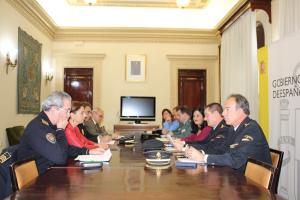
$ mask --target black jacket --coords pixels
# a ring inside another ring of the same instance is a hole
[[[38,169],[40,174],[45,172],[50,166],[57,164],[65,164],[68,157],[75,157],[82,154],[88,154],[88,150],[85,148],[80,148],[68,145],[65,135],[64,130],[60,129],[57,129],[57,127],[51,123],[47,116],[44,112],[42,112],[28,124],[21,139],[17,155],[18,160],[24,159],[33,156],[36,160]]]
[[[220,165],[224,166],[228,166],[239,171],[239,172],[244,173],[247,161],[249,157],[266,163],[271,164],[271,158],[268,144],[261,128],[257,122],[253,120],[248,117],[247,116],[239,126],[236,131],[231,127],[229,131],[228,139],[226,140],[225,149],[226,147],[225,153],[221,154],[209,154],[207,158],[207,163],[210,164]]]

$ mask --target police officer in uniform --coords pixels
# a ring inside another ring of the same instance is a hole
[[[217,153],[224,152],[225,147],[224,146],[226,139],[228,136],[228,128],[229,128],[226,124],[222,116],[222,112],[223,112],[222,106],[218,103],[209,103],[205,108],[205,116],[204,120],[206,120],[208,125],[209,126],[213,128],[209,134],[208,138],[204,141],[199,142],[199,141],[186,142],[178,140],[173,141],[174,147],[178,150],[182,150],[186,144],[193,147],[199,150],[203,150],[207,153]]]
[[[237,94],[233,94],[227,99],[225,103],[225,107],[223,113],[224,118],[227,124],[232,126],[229,131],[229,136],[225,144],[225,152],[220,154],[205,154],[191,147],[186,150],[186,156],[191,159],[205,162],[208,164],[212,164],[224,166],[228,166],[239,171],[239,172],[244,173],[247,161],[249,157],[266,163],[271,164],[271,158],[268,144],[262,130],[256,121],[252,120],[248,116],[250,113],[249,104],[246,98],[241,95]]]
[[[12,192],[12,187],[10,173],[10,165],[12,165],[15,161],[16,163],[16,153],[18,146],[19,145],[13,145],[15,146],[11,146],[3,150],[0,155],[0,199],[2,199],[4,198]]]
[[[18,160],[24,159],[33,156],[36,160],[39,173],[40,174],[44,173],[48,168],[56,164],[66,164],[67,158],[70,157],[76,157],[77,155],[88,154],[103,154],[105,150],[100,148],[89,150],[85,148],[80,148],[68,145],[65,135],[64,130],[67,124],[71,108],[71,99],[70,95],[64,92],[54,92],[42,102],[42,110],[37,117],[32,120],[27,126],[21,139],[17,155]]]

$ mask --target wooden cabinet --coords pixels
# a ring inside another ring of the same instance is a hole
[[[158,129],[159,127],[159,125],[155,124],[115,124],[114,127],[114,132],[117,133],[124,133],[133,132],[137,132],[152,131],[154,129]]]

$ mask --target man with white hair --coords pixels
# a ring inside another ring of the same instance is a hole
[[[89,120],[83,123],[86,129],[89,134],[89,136],[87,136],[87,138],[95,142],[105,142],[103,143],[110,141],[112,138],[112,136],[108,133],[103,125],[102,125],[104,117],[104,113],[103,110],[97,107],[92,110],[92,114],[90,120]],[[94,139],[97,138],[97,140]]]
[[[85,148],[80,148],[68,145],[65,135],[64,130],[68,122],[68,119],[70,115],[71,105],[71,99],[70,95],[64,92],[55,91],[42,102],[42,110],[37,117],[36,117],[28,124],[20,141],[20,143],[17,156],[18,160],[24,159],[33,156],[36,160],[37,166],[40,174],[45,172],[50,166],[57,164],[65,164],[67,160],[68,156],[73,157],[83,154],[103,154],[105,150],[101,148],[98,148],[89,150]]]

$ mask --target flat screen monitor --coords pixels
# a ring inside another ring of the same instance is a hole
[[[156,101],[155,97],[149,97],[129,96],[121,96],[120,104],[121,102],[120,111],[120,120],[125,121],[133,121],[136,123],[141,123],[141,121],[154,121],[155,119],[155,113]]]

